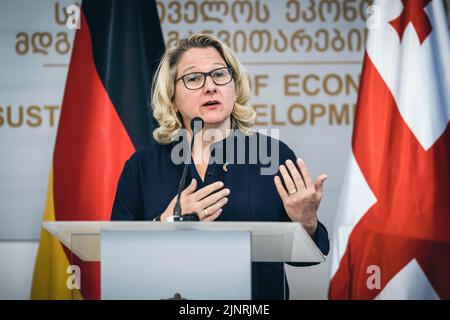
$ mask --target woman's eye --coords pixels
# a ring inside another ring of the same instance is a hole
[[[213,77],[216,78],[224,77],[226,74],[224,71],[219,71],[214,73],[213,72]]]
[[[193,75],[190,75],[186,77],[186,81],[191,82],[193,82],[201,80],[201,75],[197,74]]]

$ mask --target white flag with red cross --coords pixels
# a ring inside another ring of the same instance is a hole
[[[373,9],[375,22],[370,32],[365,54],[352,141],[352,150],[333,232],[331,258],[331,279],[329,293],[330,299],[450,299],[450,36],[443,0],[385,0],[375,1]]]

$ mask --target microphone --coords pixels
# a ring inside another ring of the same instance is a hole
[[[192,135],[191,144],[185,158],[183,171],[182,176],[179,183],[176,202],[173,214],[173,221],[199,221],[199,217],[197,213],[191,213],[182,215],[182,211],[180,201],[181,193],[185,183],[188,167],[188,162],[191,158],[192,151],[194,143],[195,138],[198,132],[202,130],[204,126],[204,122],[202,118],[196,117],[191,120],[190,126],[192,131]]]

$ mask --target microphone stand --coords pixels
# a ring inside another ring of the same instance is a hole
[[[189,163],[188,162],[191,158],[195,138],[198,132],[202,130],[204,125],[204,121],[200,117],[196,117],[191,120],[191,124],[192,136],[190,147],[185,158],[183,171],[178,188],[177,199],[173,213],[173,221],[199,221],[199,217],[197,213],[190,213],[182,215],[182,211],[180,201],[181,193],[185,184],[186,177]]]

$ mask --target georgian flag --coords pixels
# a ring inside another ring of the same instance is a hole
[[[333,233],[331,279],[328,297],[335,299],[450,299],[450,131],[449,127],[450,109],[450,36],[443,0],[381,0],[374,3],[375,28],[370,30],[363,68],[354,130],[352,140],[352,151]]]

